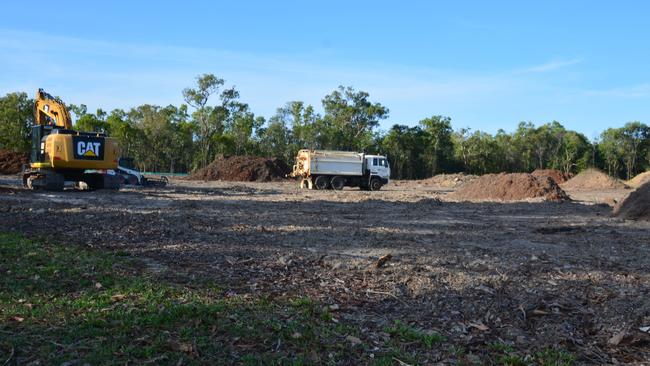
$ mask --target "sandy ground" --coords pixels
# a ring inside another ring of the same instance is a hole
[[[119,192],[87,192],[37,193],[18,189],[16,177],[5,176],[0,181],[0,229],[132,254],[152,271],[181,282],[208,281],[222,284],[225,296],[234,294],[271,297],[308,296],[336,306],[341,319],[361,325],[367,339],[381,345],[382,329],[396,319],[445,334],[451,343],[480,355],[491,342],[505,342],[526,353],[556,345],[577,354],[579,364],[650,363],[649,337],[638,329],[650,325],[650,222],[625,221],[611,217],[610,203],[625,196],[629,190],[568,192],[576,201],[559,203],[533,202],[503,203],[453,202],[448,196],[452,189],[400,181],[379,192],[343,191],[303,191],[294,182],[266,183],[191,182],[175,180],[166,189],[124,189]],[[452,363],[446,350],[433,350],[432,359]],[[389,253],[393,257],[382,268],[375,268],[376,259]]]

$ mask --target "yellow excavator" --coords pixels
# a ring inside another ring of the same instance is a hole
[[[109,173],[118,166],[119,152],[117,141],[101,133],[87,133],[73,130],[72,120],[65,104],[59,99],[40,89],[36,93],[34,109],[34,123],[31,130],[31,143],[30,166],[23,171],[23,185],[30,189],[43,189],[53,191],[60,191],[64,189],[65,182],[84,183],[89,189],[118,189],[120,181],[118,177]]]

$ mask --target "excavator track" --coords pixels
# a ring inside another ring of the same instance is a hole
[[[64,177],[62,174],[51,171],[27,171],[23,173],[23,186],[28,189],[35,190],[58,191],[63,191],[65,184]]]

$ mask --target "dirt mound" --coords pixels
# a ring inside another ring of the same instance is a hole
[[[530,173],[536,177],[549,177],[553,179],[556,183],[560,184],[565,182],[571,178],[571,175],[555,169],[538,169]]]
[[[628,186],[636,188],[648,182],[650,182],[650,171],[646,171],[648,172],[641,173],[637,175],[633,178],[625,182]]]
[[[458,188],[478,178],[478,176],[461,173],[456,173],[452,174],[439,174],[429,178],[420,181],[423,185],[432,186],[436,186],[446,188]]]
[[[629,194],[624,200],[616,205],[614,209],[614,214],[618,217],[626,219],[650,221],[650,182],[647,182]]]
[[[597,169],[587,169],[577,175],[563,184],[562,185],[563,189],[614,189],[629,188],[618,179],[612,177]]]
[[[282,159],[274,159],[252,156],[218,156],[215,160],[206,167],[199,170],[191,174],[187,179],[194,180],[213,180],[236,181],[275,181],[285,179],[286,174],[290,173],[291,169]]]
[[[21,172],[23,165],[29,163],[29,158],[27,153],[17,152],[2,149],[0,152],[0,174],[15,174]]]
[[[482,200],[513,201],[540,198],[544,200],[560,201],[569,199],[568,195],[561,189],[553,179],[546,177],[536,177],[531,174],[525,173],[503,173],[499,174],[490,174],[484,175],[469,183],[453,194],[453,197],[463,200]]]

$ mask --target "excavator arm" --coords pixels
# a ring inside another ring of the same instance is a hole
[[[36,93],[34,108],[35,125],[51,125],[66,129],[72,129],[72,120],[65,104],[58,98],[54,97],[46,92],[42,89],[38,89]]]

